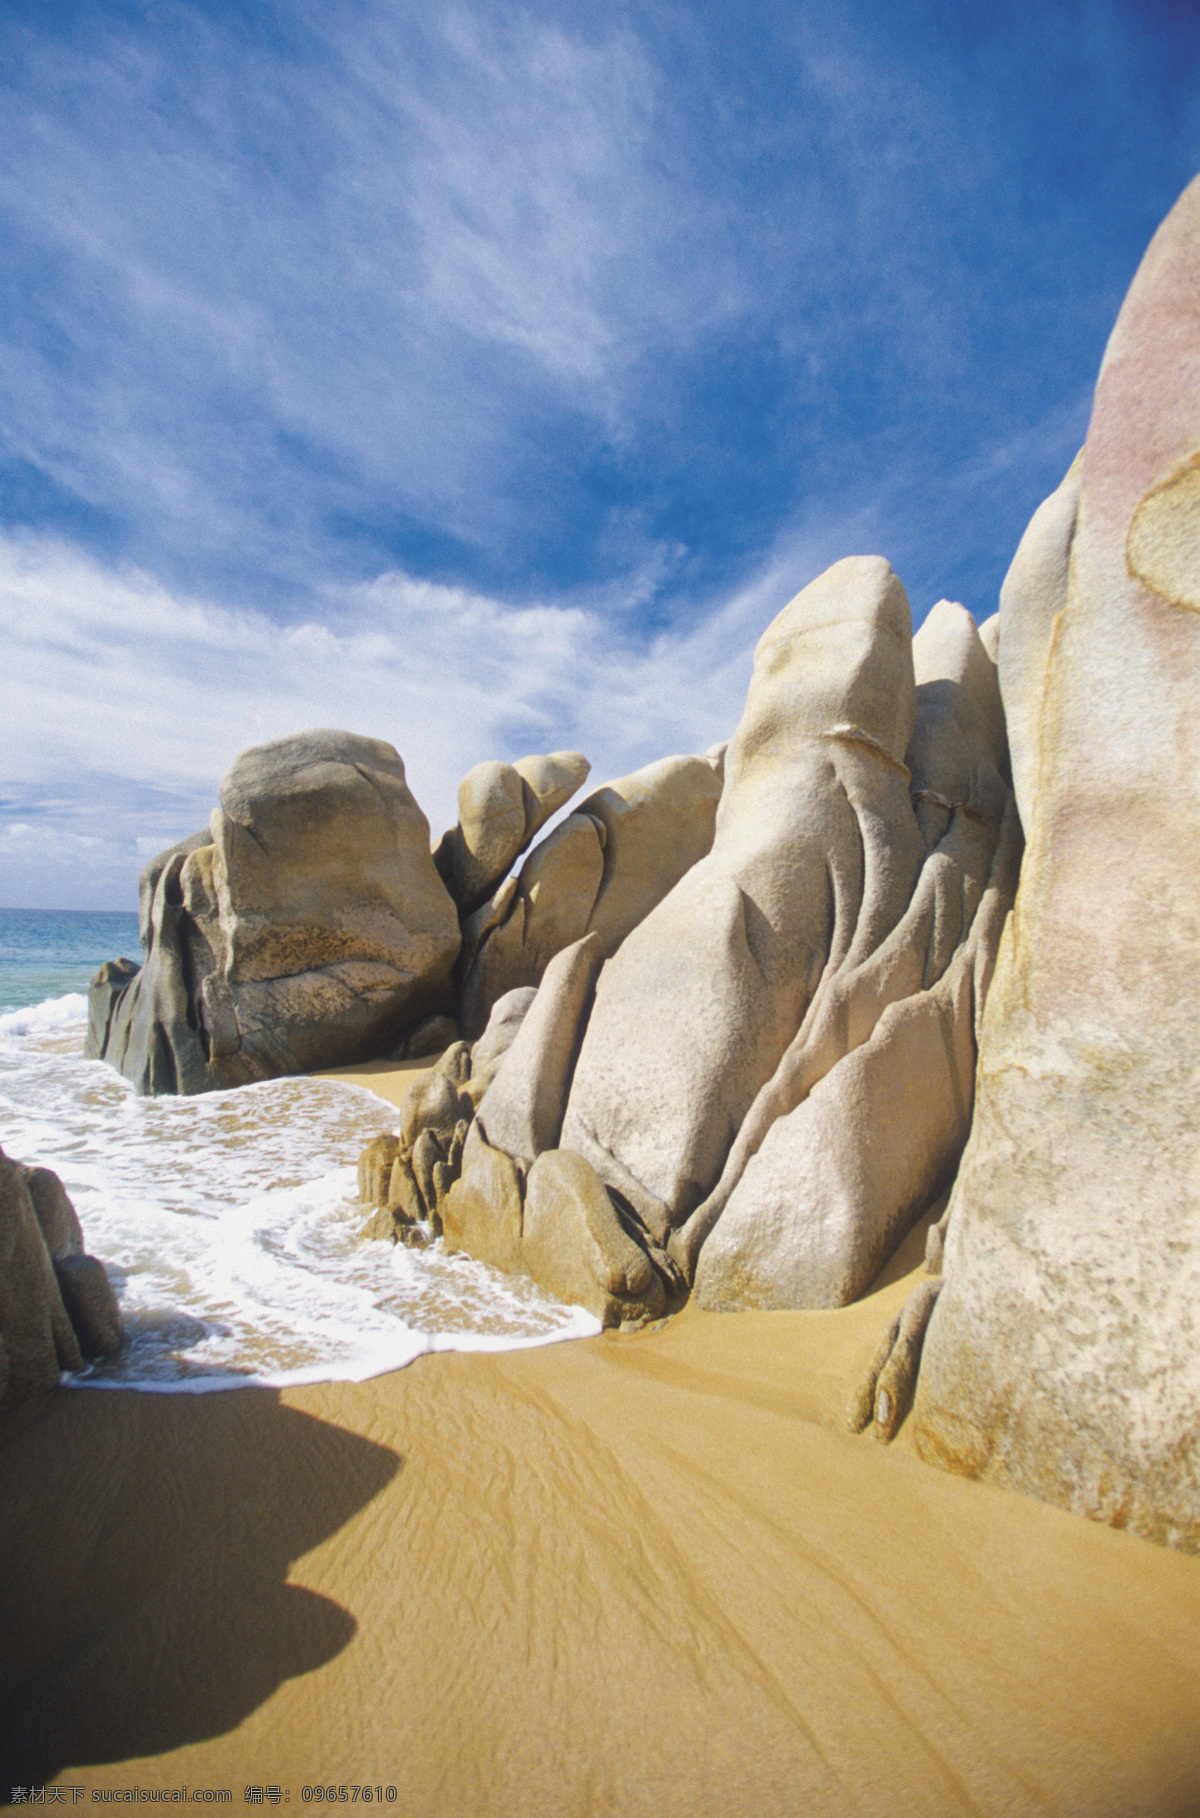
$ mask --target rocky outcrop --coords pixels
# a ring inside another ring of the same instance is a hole
[[[1195,1310],[1200,1301],[1200,1191],[1196,1114],[1200,1095],[1200,381],[1200,180],[1187,190],[1143,259],[1105,354],[1083,457],[1032,522],[1003,591],[998,655],[1028,853],[985,1012],[974,1126],[951,1201],[941,1293],[929,1322],[913,1418],[922,1456],[1194,1551],[1200,1547],[1200,1367]]]
[[[844,1305],[863,1293],[913,1221],[952,1175],[970,1127],[978,1021],[1020,865],[1020,830],[1007,785],[1004,721],[994,667],[963,607],[941,601],[913,639],[916,721],[906,755],[912,810],[926,848],[909,905],[880,944],[827,969],[786,1053],[747,1114],[716,1188],[681,1232],[675,1246],[687,1266],[710,1229],[696,1276],[696,1295],[706,1307]]]
[[[84,1254],[80,1223],[58,1177],[47,1169],[20,1164],[0,1152],[0,1416],[19,1409],[55,1388],[63,1371],[79,1371],[86,1361],[115,1355],[123,1340],[117,1301],[100,1261]]]
[[[588,930],[541,965],[541,982],[487,1088],[475,1081],[452,1115],[474,1119],[462,1150],[461,1177],[438,1207],[447,1242],[587,1306],[608,1323],[642,1323],[676,1302],[692,1274],[701,1303],[716,1308],[838,1305],[859,1295],[952,1173],[970,1126],[978,1020],[1020,862],[1021,832],[1007,780],[1007,746],[995,666],[964,608],[942,601],[913,640],[903,588],[882,559],[844,561],[795,599],[761,640],[745,716],[727,751],[662,767],[590,797],[526,862],[517,890],[541,851],[583,874],[575,849],[615,856],[605,890],[587,881],[588,910],[562,931]],[[694,832],[676,881],[643,916],[671,868],[658,851],[681,820]]]
[[[110,964],[93,983],[90,1048],[124,1072],[142,1091],[188,1093],[354,1061],[387,1052],[415,1025],[450,1008],[450,973],[460,945],[455,908],[430,858],[427,822],[407,788],[402,762],[390,745],[341,732],[313,731],[251,749],[237,758],[222,781],[207,844],[196,835],[153,862],[143,875],[145,965],[129,979]]]
[[[576,1071],[562,1137],[652,1223],[681,1224],[716,1184],[734,1135],[792,1039],[827,965],[845,960],[861,920],[866,940],[888,933],[908,900],[924,848],[908,800],[908,775],[903,763],[915,713],[911,628],[904,590],[884,560],[863,557],[839,563],[794,600],[762,636],[743,719],[725,757],[725,782],[712,850],[633,932],[603,973]]]
[[[606,1325],[642,1326],[678,1302],[682,1283],[673,1262],[652,1244],[627,1207],[621,1207],[583,1157],[556,1147],[577,1050],[604,950],[595,933],[553,957],[540,987],[514,990],[497,1004],[483,1036],[472,1047],[461,1041],[448,1050],[404,1105],[398,1134],[375,1137],[359,1158],[359,1200],[375,1207],[362,1235],[419,1245],[441,1235],[448,1250],[530,1278],[547,1294],[587,1308]]]
[[[457,970],[459,1023],[467,1037],[478,1036],[498,999],[514,988],[538,984],[554,955],[591,933],[598,937],[604,957],[612,956],[627,936],[711,848],[723,777],[719,754],[703,758],[679,756],[662,760],[594,791],[528,855],[519,873],[463,922],[463,946]]]
[[[993,665],[964,609],[943,601],[913,644],[903,587],[880,558],[840,562],[788,606],[761,640],[745,714],[725,757],[726,780],[712,850],[625,942],[601,977],[571,1090],[560,1144],[583,1155],[656,1246],[665,1245],[705,1306],[833,1306],[859,1295],[953,1168],[969,1128],[977,1016],[1019,864],[1020,834],[1010,805],[1003,718]]]
[[[103,966],[90,987],[87,1054],[110,1061],[147,1093],[192,1093],[389,1054],[410,1059],[435,1055],[462,1033],[477,1040],[498,1000],[539,983],[554,956],[594,931],[606,955],[709,847],[721,784],[721,755],[668,759],[602,788],[533,847],[515,877],[508,870],[588,776],[588,760],[570,750],[475,766],[459,787],[459,821],[429,854],[427,823],[407,789],[402,762],[391,746],[346,733],[312,731],[243,752],[224,777],[210,828],[161,853],[142,873],[139,894],[144,966],[118,959]]]

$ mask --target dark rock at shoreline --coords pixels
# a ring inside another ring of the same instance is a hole
[[[100,1261],[84,1254],[80,1223],[58,1177],[47,1169],[23,1165],[0,1152],[0,1413],[19,1409],[52,1391],[63,1371],[79,1371],[86,1358],[114,1355],[122,1343],[121,1319],[116,1299]]]
[[[84,1051],[86,1058],[105,1058],[110,1039],[114,1013],[123,996],[141,969],[140,964],[124,957],[103,964],[92,979],[88,992],[89,1022]]]
[[[102,1262],[93,1256],[78,1254],[66,1256],[55,1262],[55,1275],[64,1304],[85,1360],[107,1359],[118,1355],[123,1341],[123,1328],[117,1299]]]

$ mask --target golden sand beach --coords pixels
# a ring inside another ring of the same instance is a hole
[[[920,1463],[903,1428],[890,1448],[843,1430],[846,1396],[921,1264],[920,1226],[871,1294],[847,1310],[717,1316],[690,1309],[656,1329],[515,1353],[435,1356],[372,1382],[196,1396],[64,1392],[5,1447],[0,1531],[4,1571],[4,1783],[86,1788],[228,1788],[242,1810],[247,1787],[273,1786],[295,1807],[311,1786],[394,1787],[396,1812],[457,1818],[597,1818],[601,1814],[930,1814],[1188,1814],[1200,1811],[1200,1561]],[[375,1067],[350,1074],[396,1101],[419,1071]]]

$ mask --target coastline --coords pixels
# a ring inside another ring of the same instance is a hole
[[[312,1784],[396,1786],[396,1811],[504,1818],[633,1813],[1180,1813],[1195,1809],[1200,1783],[1200,1563],[1044,1505],[924,1467],[904,1427],[890,1448],[841,1429],[846,1394],[921,1266],[923,1224],[866,1298],[838,1312],[713,1315],[691,1308],[657,1328],[515,1353],[437,1355],[365,1383],[231,1391],[215,1397],[61,1394],[6,1446],[0,1541],[7,1566],[2,1734],[21,1743],[0,1774],[9,1785],[215,1789],[277,1784],[297,1805]],[[351,1082],[401,1096],[415,1068],[354,1070]]]

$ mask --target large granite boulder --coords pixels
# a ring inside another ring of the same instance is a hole
[[[90,1045],[147,1092],[193,1092],[358,1060],[389,1051],[412,1025],[450,1006],[450,974],[460,944],[455,908],[432,862],[426,821],[406,785],[403,763],[390,745],[343,732],[311,731],[247,750],[223,777],[207,843],[188,840],[153,862],[144,875],[146,963],[125,983],[109,967],[94,984]]]
[[[434,863],[464,917],[478,908],[508,872],[511,865],[556,811],[583,785],[591,766],[579,752],[562,751],[551,754],[526,756],[512,765],[488,760],[470,770],[460,784],[458,794],[459,821],[442,838],[434,852]]]
[[[864,956],[890,932],[906,908],[925,852],[909,800],[905,755],[916,713],[911,626],[905,590],[881,558],[852,558],[837,564],[786,607],[759,641],[745,713],[728,751],[713,848],[627,938],[602,975],[574,1078],[561,1141],[588,1158],[603,1180],[625,1196],[653,1230],[681,1224],[716,1185],[734,1136],[791,1042],[827,969]]]
[[[916,1442],[923,1457],[1195,1551],[1200,1545],[1200,1360],[1196,1311],[1200,1300],[1200,191],[1198,179],[1158,231],[1136,276],[1104,356],[1083,458],[1031,523],[1002,596],[999,660],[1027,849],[1015,910],[1003,938],[984,1019],[974,1124],[950,1205],[942,1288],[926,1336],[915,1409]]]
[[[1005,780],[1005,732],[995,669],[963,607],[941,601],[914,638],[917,714],[908,752],[913,810],[925,841],[925,857],[906,911],[879,947],[825,975],[792,1043],[746,1117],[716,1189],[675,1241],[686,1261],[708,1232],[694,1281],[699,1302],[709,1308],[845,1305],[863,1293],[912,1223],[952,1177],[970,1128],[978,1026],[1005,916],[1013,903],[1021,852],[1019,824]]]

